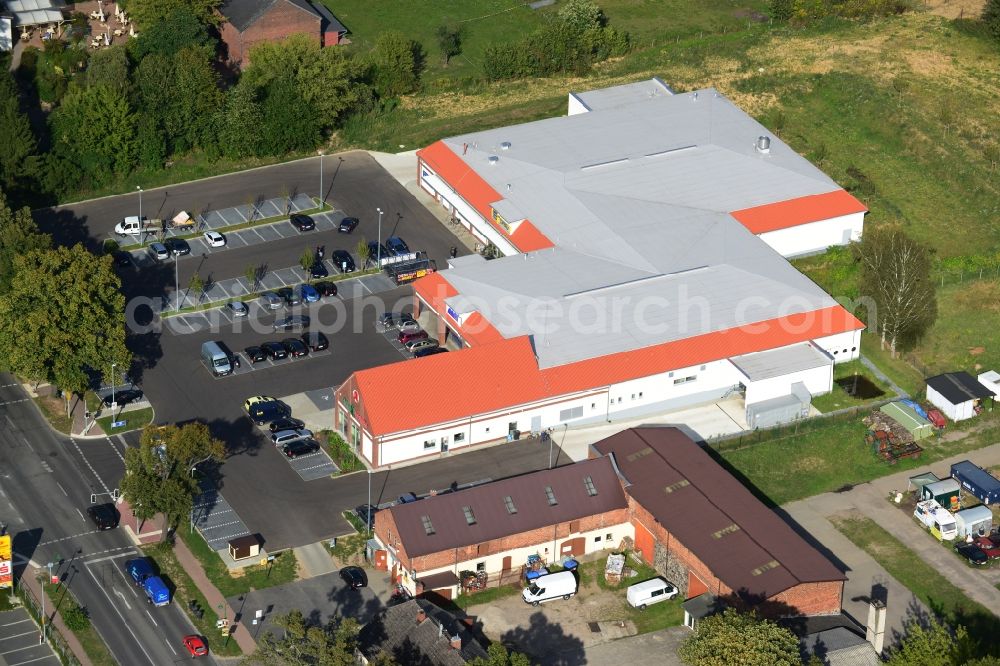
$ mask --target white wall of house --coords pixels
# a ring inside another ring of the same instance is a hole
[[[765,400],[791,394],[791,385],[797,382],[802,382],[813,396],[827,393],[832,389],[833,373],[832,363],[831,365],[790,373],[785,375],[747,383],[745,398],[745,403],[749,405]]]
[[[685,397],[708,393],[720,393],[742,381],[744,377],[726,358],[700,365],[674,370],[616,384],[611,386],[608,393],[608,417],[612,419],[621,412],[646,405],[654,406],[658,403],[683,402]]]
[[[815,339],[812,341],[815,345],[824,350],[833,357],[835,363],[841,363],[859,359],[861,351],[861,338],[862,330],[855,330]]]
[[[824,251],[831,246],[846,245],[851,242],[860,240],[863,229],[864,212],[858,212],[829,219],[764,233],[757,235],[783,256],[788,257]]]
[[[947,417],[956,422],[962,420],[968,419],[975,416],[974,407],[974,401],[970,400],[964,402],[957,405],[952,403],[932,387],[928,385],[926,388],[926,394],[927,400],[940,409]]]

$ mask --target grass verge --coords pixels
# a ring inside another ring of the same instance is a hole
[[[237,657],[243,654],[235,640],[222,638],[216,626],[219,616],[216,609],[209,604],[206,598],[180,564],[170,546],[164,543],[143,547],[144,554],[154,560],[164,582],[173,589],[173,603],[178,604],[188,615],[200,634],[207,642],[211,653],[220,656]],[[189,603],[193,601],[205,612],[200,618],[188,611]]]
[[[680,595],[671,600],[660,602],[641,610],[630,606],[626,600],[626,589],[635,583],[659,577],[658,572],[647,564],[628,555],[627,566],[637,572],[637,576],[624,578],[617,583],[608,582],[604,575],[605,559],[585,563],[580,566],[581,585],[593,578],[598,588],[605,591],[615,592],[620,604],[617,614],[623,616],[612,619],[631,620],[640,634],[680,625],[683,621],[682,599]]]
[[[85,653],[94,666],[115,666],[117,663],[102,639],[92,624],[88,622],[86,628],[71,631],[79,641]],[[67,587],[62,585],[54,586],[43,581],[42,585],[46,594],[56,611],[64,612],[73,607],[79,605],[72,593]]]
[[[866,552],[928,607],[938,617],[953,626],[962,625],[968,630],[970,637],[979,643],[985,649],[998,647],[995,641],[996,636],[1000,634],[1000,619],[984,606],[970,599],[958,588],[901,542],[869,518],[858,517],[836,517],[832,521],[836,528],[855,544]]]
[[[327,550],[340,564],[362,564],[365,544],[368,539],[368,533],[362,522],[350,511],[345,511],[341,513],[356,531],[355,534],[336,537],[336,546],[330,546],[329,541],[325,543]]]
[[[876,378],[873,373],[858,360],[834,366],[834,380],[833,387],[830,393],[813,398],[812,403],[817,410],[824,413],[846,408],[857,407],[881,399],[889,397],[891,390]]]
[[[888,350],[881,350],[878,338],[874,335],[863,334],[861,348],[863,354],[879,368],[887,377],[912,396],[918,397],[923,395],[925,386],[923,374],[899,356],[893,358]]]
[[[176,533],[184,542],[199,561],[208,578],[226,598],[247,593],[252,589],[261,589],[281,585],[295,580],[297,576],[297,560],[292,550],[275,553],[275,559],[271,567],[258,565],[250,566],[243,569],[243,574],[235,577],[230,574],[227,567],[218,554],[213,551],[199,534],[180,528]]]
[[[106,416],[97,419],[97,423],[106,434],[118,434],[142,428],[152,422],[154,415],[153,409],[150,407],[129,411],[122,413],[117,416]],[[125,421],[124,425],[117,428],[112,428],[112,423],[117,421]]]
[[[65,412],[65,404],[62,399],[51,396],[44,397],[36,397],[32,399],[52,428],[64,434],[69,434],[72,426],[72,420]]]

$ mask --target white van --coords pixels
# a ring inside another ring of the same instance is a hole
[[[527,589],[523,590],[522,597],[525,602],[535,606],[541,603],[560,598],[568,600],[577,593],[577,581],[574,573],[570,571],[562,571],[555,573],[541,576],[533,580]]]
[[[656,578],[634,584],[627,588],[626,599],[630,606],[640,609],[645,609],[647,605],[674,598],[679,594],[677,588],[662,578]]]
[[[201,353],[203,362],[210,371],[216,376],[221,376],[230,374],[233,370],[229,356],[216,341],[208,341],[203,343]]]

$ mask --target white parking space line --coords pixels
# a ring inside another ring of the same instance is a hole
[[[36,635],[39,633],[36,631],[28,631],[22,633],[10,635],[11,636],[0,636],[0,642],[5,641],[24,636],[29,635]]]
[[[266,240],[259,232],[256,228],[252,228],[253,233],[259,238],[262,243],[267,241]]]
[[[0,624],[0,627],[4,627],[11,626],[22,623],[31,621],[30,618],[25,618],[25,619],[12,622],[8,623]]]
[[[155,626],[158,626],[158,624],[148,609],[147,608],[146,613]]]
[[[11,663],[12,662],[8,662],[9,666],[23,666],[24,664],[28,664],[44,660],[55,659],[57,664],[61,664],[58,658],[55,654],[44,655],[44,656],[29,660]]]

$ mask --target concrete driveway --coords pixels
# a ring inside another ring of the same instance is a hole
[[[654,662],[662,666],[681,666],[683,663],[677,655],[677,650],[682,642],[691,632],[686,627],[678,626],[597,645],[585,648],[586,666],[622,666],[627,664],[636,665]]]

